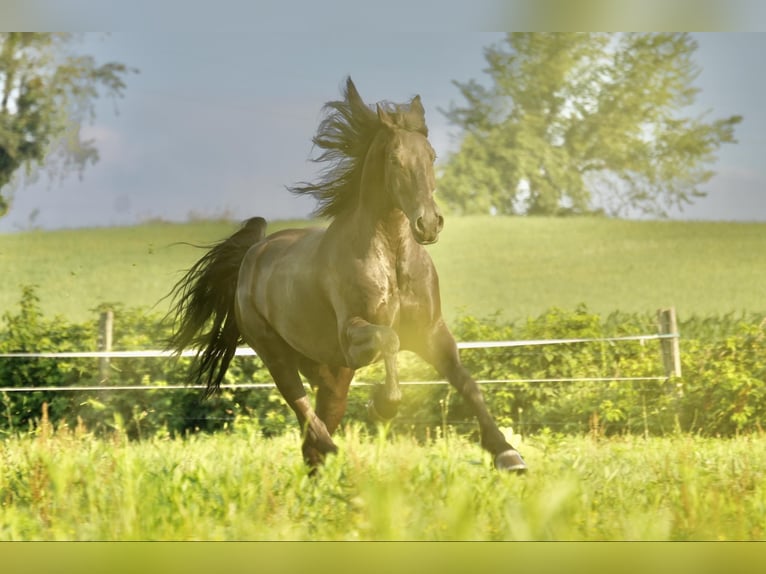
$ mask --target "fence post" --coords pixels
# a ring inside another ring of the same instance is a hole
[[[113,324],[114,317],[112,309],[105,309],[100,315],[98,345],[98,350],[102,352],[109,352],[112,350]],[[102,382],[108,380],[110,376],[110,359],[107,357],[101,357],[99,360],[99,368],[100,378]]]
[[[658,317],[659,333],[662,335],[675,335],[675,337],[661,340],[661,344],[665,373],[668,378],[681,376],[680,346],[675,308],[671,307],[669,308],[659,309],[657,313]]]

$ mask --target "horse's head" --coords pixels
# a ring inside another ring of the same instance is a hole
[[[411,102],[407,111],[387,112],[381,105],[376,106],[378,117],[387,134],[383,155],[383,181],[385,188],[395,207],[401,210],[408,218],[414,239],[421,244],[435,243],[444,224],[444,219],[434,200],[435,180],[434,167],[435,153],[427,138],[423,108],[418,95]]]

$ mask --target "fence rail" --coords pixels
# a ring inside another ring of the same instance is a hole
[[[92,385],[90,386],[11,387],[0,387],[0,392],[65,392],[88,391],[117,391],[140,390],[183,390],[206,389],[206,385]],[[608,382],[628,382],[665,381],[666,377],[654,376],[656,377],[600,377],[578,378],[550,378],[528,379],[480,379],[475,382],[482,385],[491,384],[536,383],[542,384],[547,383]],[[242,383],[240,384],[221,384],[219,388],[236,390],[276,388],[275,383]],[[432,380],[430,381],[400,381],[400,385],[416,386],[445,385],[450,383],[445,380]],[[352,381],[351,387],[369,387],[379,384],[365,381]]]
[[[567,344],[632,341],[640,341],[643,345],[644,341],[677,339],[681,336],[676,333],[666,334],[640,335],[617,337],[595,338],[545,339],[533,340],[461,342],[456,343],[459,349],[508,348],[517,347]],[[32,352],[0,353],[0,358],[150,358],[173,357],[193,357],[197,355],[198,351],[194,349],[187,349],[180,353],[167,350],[140,350],[106,351],[62,352]],[[235,352],[235,356],[257,356],[256,352],[248,347],[238,347]]]
[[[667,333],[597,338],[575,338],[462,342],[456,343],[459,349],[512,348],[530,346],[595,343],[639,342],[643,344],[648,341],[658,340],[663,346],[663,358],[666,353],[666,348],[677,349],[680,336],[677,332]],[[55,359],[76,358],[96,358],[101,359],[193,357],[199,352],[193,348],[180,353],[166,350],[95,351],[77,352],[64,352],[0,353],[0,359],[43,358]],[[204,385],[102,385],[51,387],[42,386],[0,387],[0,392],[64,392],[87,391],[167,390],[204,389]],[[678,372],[668,371],[665,377],[595,377],[573,378],[507,379],[488,379],[476,380],[480,384],[547,383],[603,382],[631,382],[664,380]],[[274,383],[243,383],[241,384],[222,384],[220,388],[235,389],[252,389],[275,388]],[[438,385],[449,384],[444,379],[431,381],[401,381],[401,385]],[[248,347],[237,347],[235,356],[257,356],[256,352]],[[377,383],[354,381],[351,386],[371,386]],[[665,365],[675,365],[678,361],[672,360]]]

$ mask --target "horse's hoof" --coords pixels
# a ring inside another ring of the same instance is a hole
[[[369,419],[373,422],[380,423],[388,423],[395,417],[396,411],[390,416],[386,417],[375,408],[374,400],[370,399],[367,404],[367,411]]]
[[[494,465],[496,469],[515,473],[519,474],[527,472],[528,468],[519,452],[513,449],[509,449],[498,454],[494,460]]]

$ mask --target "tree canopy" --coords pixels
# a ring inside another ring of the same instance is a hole
[[[734,129],[742,116],[711,120],[709,111],[692,115],[689,111],[700,89],[693,84],[701,69],[692,61],[698,43],[687,33],[509,33],[502,43],[485,48],[489,86],[476,81],[454,82],[466,101],[443,112],[451,123],[462,129],[460,147],[442,167],[438,183],[439,197],[457,213],[547,214],[586,213],[598,210],[619,216],[629,210],[664,216],[669,208],[685,206],[705,193],[699,188],[714,175],[711,166],[722,143],[734,143]]]
[[[81,173],[87,165],[98,161],[98,151],[93,141],[82,138],[81,127],[83,122],[95,118],[95,101],[103,92],[112,97],[120,97],[125,87],[124,76],[134,70],[121,63],[113,62],[97,65],[93,57],[72,52],[75,36],[64,33],[4,33],[0,34],[0,216],[6,213],[11,201],[15,178],[21,168],[29,176],[46,163],[53,173],[62,175],[74,170]]]

